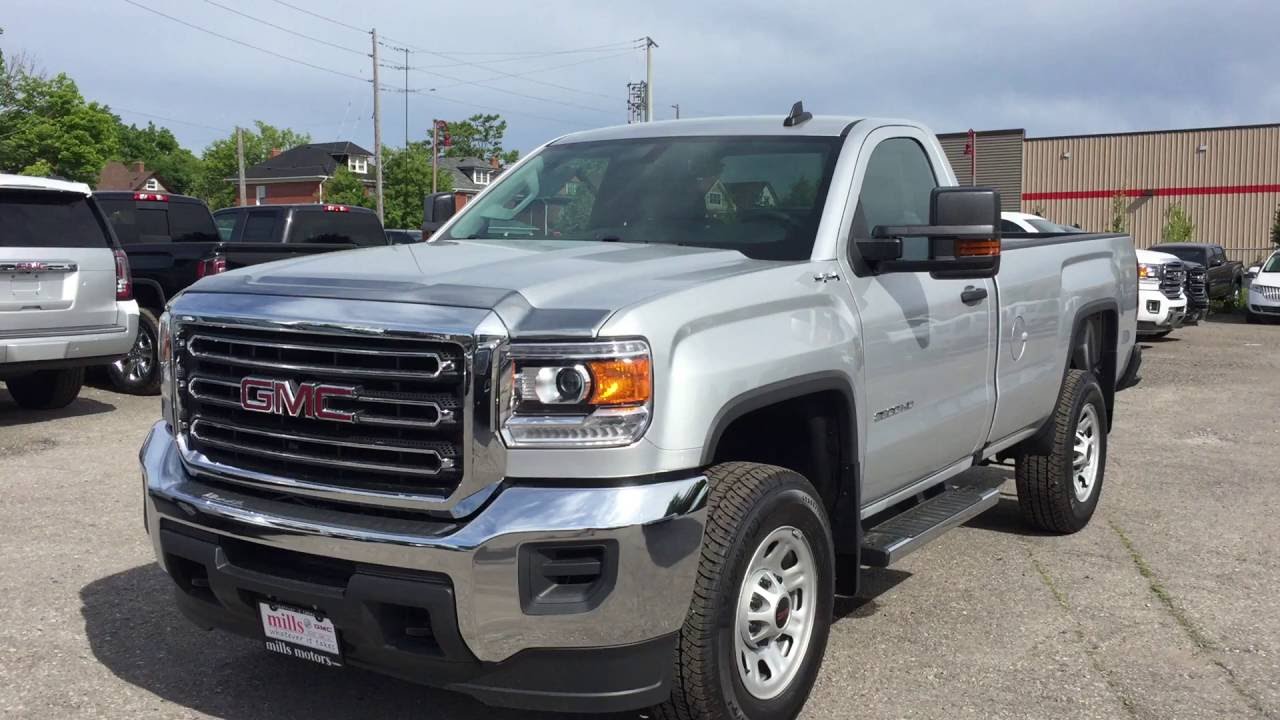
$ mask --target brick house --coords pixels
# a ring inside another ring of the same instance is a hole
[[[273,150],[269,159],[245,169],[247,205],[310,203],[324,202],[324,182],[333,177],[339,167],[345,167],[371,188],[373,184],[374,162],[373,153],[353,143],[343,141],[300,145],[285,151]],[[239,182],[237,178],[228,178],[231,183]]]
[[[165,193],[169,192],[153,171],[147,170],[143,162],[137,161],[127,164],[117,161],[111,161],[104,166],[95,185],[95,190],[112,191],[156,192]]]
[[[458,210],[499,176],[506,169],[500,164],[499,157],[495,156],[488,161],[475,157],[446,157],[438,159],[438,169],[442,175],[447,174],[452,178],[455,197],[455,206]]]

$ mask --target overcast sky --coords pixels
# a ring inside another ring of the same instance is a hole
[[[644,77],[644,54],[629,42],[645,34],[654,37],[654,95],[660,120],[671,117],[678,102],[683,116],[769,113],[782,117],[796,98],[817,114],[888,115],[921,119],[937,132],[1022,127],[1032,136],[1280,121],[1280,0],[1035,0],[715,1],[705,0],[402,2],[387,0],[291,0],[291,4],[360,28],[375,26],[389,41],[431,51],[410,54],[410,66],[436,66],[410,72],[410,136],[424,137],[432,117],[455,119],[497,108],[510,123],[506,146],[526,151],[561,133],[625,122],[625,84]],[[70,73],[88,98],[108,104],[128,122],[165,124],[196,153],[234,126],[259,120],[308,132],[315,141],[346,139],[372,146],[370,77],[369,36],[268,0],[143,0],[142,4],[198,26],[353,78],[297,64],[201,32],[120,0],[2,0],[0,49],[32,53],[45,71]],[[404,93],[382,93],[384,143],[398,146],[405,140]],[[228,11],[219,4],[333,44],[304,39]],[[598,51],[519,57],[478,53],[569,51],[602,46]],[[384,68],[383,82],[402,88],[405,73]],[[403,64],[404,55],[384,49],[387,63]]]

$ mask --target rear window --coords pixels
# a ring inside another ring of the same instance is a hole
[[[276,241],[275,232],[277,220],[277,213],[273,211],[255,211],[247,213],[245,224],[239,241],[249,243],[266,243]]]
[[[1151,249],[1161,252],[1167,253],[1175,256],[1184,261],[1194,262],[1203,265],[1207,265],[1206,250],[1201,248],[1185,247],[1168,248],[1168,247],[1157,246]]]
[[[85,247],[111,247],[111,242],[106,227],[86,196],[82,194],[46,191],[0,190],[0,247],[80,248]]]
[[[211,213],[203,203],[193,202],[171,202],[169,208],[169,222],[171,235],[174,241],[181,242],[216,242],[219,238]]]
[[[137,201],[130,198],[98,198],[99,202],[122,244],[176,242],[214,242],[218,240],[211,214],[203,203],[174,201],[165,202],[147,201]]]
[[[316,210],[295,211],[290,232],[289,243],[347,243],[362,247],[371,246],[388,245],[388,241],[380,223],[372,213],[336,212]]]

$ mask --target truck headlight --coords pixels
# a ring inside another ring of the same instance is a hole
[[[173,353],[172,344],[172,325],[170,313],[166,310],[161,316],[158,322],[157,354],[160,366],[161,377],[160,388],[161,410],[162,417],[170,428],[174,427],[173,397],[172,382],[173,376],[172,357]]]
[[[652,361],[648,344],[642,340],[614,340],[584,343],[512,343],[503,366],[499,400],[502,437],[509,447],[620,447],[636,442],[647,429],[651,415],[652,395]]]
[[[1138,274],[1139,280],[1160,280],[1163,276],[1163,265],[1158,264],[1138,263]]]

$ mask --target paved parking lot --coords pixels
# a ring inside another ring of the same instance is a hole
[[[1000,506],[890,570],[873,573],[865,596],[841,602],[821,678],[804,718],[1280,718],[1280,327],[1211,322],[1148,345],[1143,384],[1121,396],[1101,507],[1089,529],[1068,538],[1029,533],[1020,521],[1010,485]],[[198,631],[181,619],[171,603],[168,581],[153,564],[142,526],[136,450],[158,410],[157,401],[90,388],[68,410],[50,413],[21,413],[0,390],[0,716],[8,718],[216,717],[236,720],[290,716],[318,720],[361,717],[524,718],[530,714],[492,710],[461,696],[426,689],[354,670],[332,673],[266,653],[253,641]],[[1009,467],[973,471],[1011,475]]]

